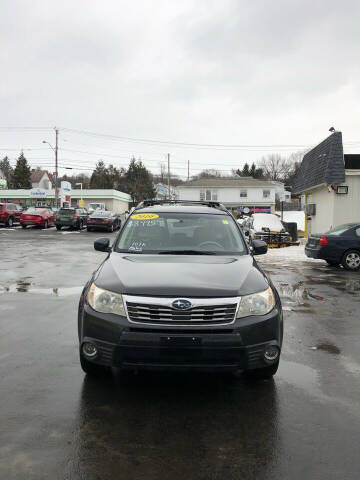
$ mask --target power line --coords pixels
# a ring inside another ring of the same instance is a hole
[[[168,145],[187,146],[192,147],[215,148],[237,149],[248,148],[254,148],[258,147],[265,148],[280,148],[284,147],[295,148],[306,148],[311,145],[302,145],[298,144],[288,145],[282,144],[274,145],[251,145],[229,144],[212,144],[194,143],[173,141],[169,140],[149,139],[130,137],[121,136],[106,134],[101,134],[88,131],[72,129],[64,127],[60,129],[65,132],[69,132],[95,137],[107,138],[109,139],[134,142],[139,143],[161,144]]]

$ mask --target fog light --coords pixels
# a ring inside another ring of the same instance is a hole
[[[92,358],[96,356],[98,352],[97,348],[94,344],[87,342],[85,342],[82,347],[82,350],[85,356]]]
[[[265,360],[269,362],[273,362],[278,358],[279,354],[279,349],[277,346],[273,345],[268,345],[265,350],[264,355]]]

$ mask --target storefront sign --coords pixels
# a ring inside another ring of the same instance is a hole
[[[30,190],[30,192],[29,196],[32,198],[46,198],[47,192],[46,190],[39,188],[34,188]]]
[[[253,213],[271,213],[271,208],[270,206],[266,206],[262,207],[261,206],[257,207],[249,207],[245,206],[247,207],[238,207],[237,210],[238,213],[246,213],[244,214]]]
[[[60,187],[60,193],[61,205],[62,205],[66,202],[70,204],[71,200],[71,192],[72,190],[71,183],[66,181],[62,181]]]

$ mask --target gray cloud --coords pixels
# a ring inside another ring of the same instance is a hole
[[[331,123],[343,130],[345,140],[357,140],[360,97],[358,51],[360,36],[358,25],[360,5],[356,0],[346,2],[295,0],[256,1],[222,0],[153,1],[149,0],[123,1],[29,2],[7,0],[2,3],[1,36],[2,87],[0,94],[2,117],[1,125],[23,126],[56,125],[134,137],[166,139],[203,143],[260,144],[311,144],[325,137]],[[255,160],[264,152],[231,152],[179,149],[172,147],[171,152],[179,163],[178,173],[183,173],[184,163],[188,157],[197,170],[208,164],[233,165]],[[88,149],[94,152],[117,153],[140,151],[154,169],[168,148],[118,143],[114,144],[98,139],[96,145],[88,140]],[[39,144],[38,136],[7,134],[0,134],[0,147]],[[93,162],[98,158],[73,153],[72,160]],[[73,136],[71,142],[86,143],[86,137]]]

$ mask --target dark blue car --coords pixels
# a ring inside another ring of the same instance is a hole
[[[323,234],[314,234],[309,237],[305,248],[305,252],[308,257],[325,260],[329,265],[336,266],[341,264],[345,269],[354,271],[360,269],[360,223],[350,223],[338,226]]]

